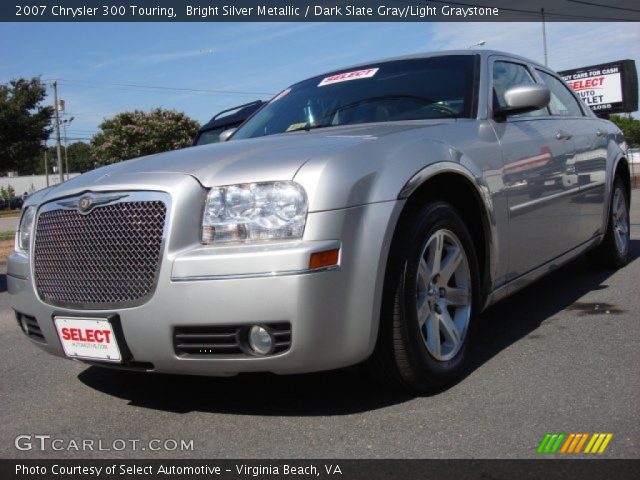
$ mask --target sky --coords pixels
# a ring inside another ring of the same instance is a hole
[[[542,28],[541,23],[421,23],[44,23],[0,24],[0,83],[14,78],[39,76],[48,82],[58,79],[60,97],[66,101],[66,115],[75,117],[67,132],[69,139],[88,141],[103,119],[122,111],[137,109],[147,110],[158,107],[178,110],[203,123],[220,110],[258,99],[267,99],[292,83],[323,72],[349,65],[398,55],[449,49],[463,49],[482,41],[487,42],[484,48],[502,50],[521,55],[543,63]],[[640,23],[547,23],[548,59],[550,68],[560,70],[627,58],[635,60],[640,70]],[[161,87],[170,89],[136,88],[122,84]],[[53,104],[52,93],[46,100]]]

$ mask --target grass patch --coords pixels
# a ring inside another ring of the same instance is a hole
[[[15,231],[0,231],[0,241],[11,240],[13,240],[15,235]]]
[[[21,214],[21,210],[19,209],[15,209],[11,210],[0,210],[0,217],[7,217],[18,216]]]

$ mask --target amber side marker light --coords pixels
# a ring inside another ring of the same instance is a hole
[[[312,253],[310,257],[309,266],[310,269],[317,269],[329,267],[337,265],[339,260],[339,249],[335,249],[327,251]]]

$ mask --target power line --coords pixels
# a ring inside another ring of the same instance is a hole
[[[636,12],[640,12],[640,9],[635,9],[623,7],[620,7],[612,5],[607,5],[593,2],[589,2],[581,0],[566,0],[572,3],[576,3],[581,4],[606,8],[618,10]]]
[[[67,141],[77,141],[92,140],[93,137],[77,136],[79,137],[67,137]],[[54,145],[49,145],[50,147],[55,149],[57,147]]]
[[[264,95],[271,96],[275,94],[268,92],[245,91],[218,89],[200,89],[181,87],[174,87],[155,85],[121,83],[99,82],[69,79],[56,79],[60,83],[92,87],[118,87],[122,89],[135,89],[154,90],[169,91],[226,95],[260,96]]]
[[[81,112],[73,113],[71,112],[66,115],[75,116],[84,116],[101,117],[105,117],[113,114],[96,113],[86,112]]]

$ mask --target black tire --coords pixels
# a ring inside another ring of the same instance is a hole
[[[478,261],[471,236],[463,220],[449,203],[434,201],[416,209],[406,217],[396,233],[387,266],[378,339],[374,353],[365,365],[370,375],[385,386],[426,393],[439,391],[459,380],[463,373],[477,322],[476,318],[480,305]],[[470,272],[471,309],[466,334],[456,355],[447,360],[438,360],[428,352],[418,323],[416,282],[419,262],[427,241],[434,233],[442,229],[453,232],[462,245]]]
[[[629,261],[629,251],[630,241],[627,239],[625,248],[619,249],[615,236],[614,200],[618,191],[624,200],[626,207],[626,224],[627,232],[630,232],[629,213],[629,207],[630,205],[628,193],[621,178],[615,177],[610,202],[608,215],[607,228],[604,239],[600,245],[586,254],[588,258],[593,266],[600,269],[617,269],[625,266]]]

